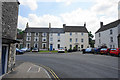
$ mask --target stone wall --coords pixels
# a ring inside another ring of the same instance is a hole
[[[18,2],[2,2],[2,38],[4,38],[16,40],[17,31],[17,27],[18,15],[18,10],[19,6]],[[9,45],[8,60],[8,71],[7,69],[8,72],[11,71],[15,63],[16,48],[16,45],[11,43],[7,44]]]

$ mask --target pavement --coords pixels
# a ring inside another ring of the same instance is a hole
[[[18,78],[22,79],[23,78],[46,78],[50,80],[52,80],[49,78],[51,78],[48,72],[42,67],[29,62],[25,62],[21,63],[18,67],[18,64],[17,67],[15,67],[13,71],[8,74],[7,74],[4,76],[3,76],[2,80],[6,79],[9,80],[10,78],[14,78],[14,79]]]

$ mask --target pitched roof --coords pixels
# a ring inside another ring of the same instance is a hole
[[[64,33],[64,29],[62,28],[51,28],[50,31],[52,33]]]
[[[29,27],[25,29],[25,32],[37,32],[35,33],[42,32],[47,32],[45,33],[49,32],[49,28],[39,28]]]
[[[86,27],[82,26],[65,26],[64,28],[65,32],[81,32],[88,33],[88,29],[87,31]]]
[[[118,26],[120,23],[120,19],[118,20],[117,20],[106,25],[105,25],[99,29],[98,30],[96,33],[104,31]]]

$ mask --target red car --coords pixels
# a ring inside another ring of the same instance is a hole
[[[111,56],[112,55],[120,56],[120,48],[114,48],[116,49],[111,49],[110,52]]]
[[[103,48],[100,50],[100,54],[108,54],[110,50],[111,49]]]

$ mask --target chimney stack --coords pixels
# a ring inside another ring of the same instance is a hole
[[[28,22],[27,21],[26,28],[30,27],[29,26]]]
[[[100,26],[102,29],[103,25],[103,22],[100,22]]]
[[[84,24],[84,27],[86,27],[86,21]]]
[[[51,23],[49,23],[49,28],[51,28]]]

